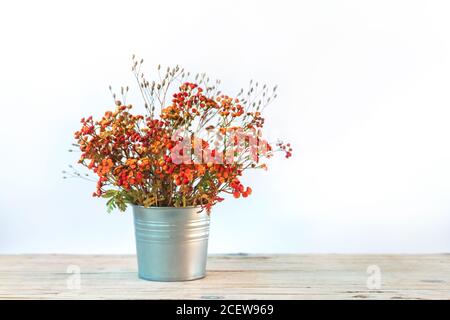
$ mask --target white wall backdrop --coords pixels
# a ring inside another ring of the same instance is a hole
[[[450,252],[450,3],[446,1],[262,1],[49,1],[36,1],[1,1],[0,6],[0,88],[1,96],[0,153],[0,253],[64,252],[69,253],[133,253],[134,245],[131,212],[107,215],[103,201],[90,197],[95,186],[79,180],[63,181],[61,172],[77,155],[66,152],[82,115],[101,115],[112,103],[107,86],[134,85],[130,67],[131,53],[142,56],[149,71],[158,64],[179,64],[195,72],[206,72],[223,80],[223,91],[234,95],[250,78],[279,85],[279,100],[268,109],[268,133],[271,138],[281,137],[291,141],[295,149],[292,159],[272,160],[268,172],[256,172],[245,179],[255,190],[247,200],[228,199],[213,211],[210,252]],[[131,98],[135,105],[141,100]]]

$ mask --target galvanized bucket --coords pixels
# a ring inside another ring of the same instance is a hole
[[[210,218],[208,214],[204,212],[199,213],[200,208],[192,207],[183,208],[167,207],[153,207],[147,208],[140,206],[133,206],[139,278],[147,280],[160,281],[182,281],[198,279],[205,277]]]

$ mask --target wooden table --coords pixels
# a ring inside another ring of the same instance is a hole
[[[0,299],[176,299],[180,298],[193,299],[450,299],[450,254],[430,255],[257,255],[237,254],[235,255],[213,255],[209,257],[207,278],[195,281],[166,283],[145,281],[137,278],[135,256],[95,255],[12,255],[0,256]]]

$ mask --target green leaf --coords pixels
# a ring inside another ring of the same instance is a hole
[[[115,190],[109,190],[105,192],[104,192],[102,196],[104,198],[110,198],[116,196],[119,191]]]

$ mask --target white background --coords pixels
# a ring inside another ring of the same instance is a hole
[[[77,180],[63,181],[61,171],[78,156],[67,152],[82,115],[98,116],[112,106],[107,86],[134,85],[130,69],[131,53],[144,57],[148,73],[158,64],[179,64],[195,72],[206,72],[223,80],[223,91],[233,95],[252,78],[280,86],[279,99],[267,112],[268,134],[272,139],[281,137],[292,142],[296,151],[290,160],[275,159],[269,163],[269,171],[252,173],[244,179],[255,191],[246,201],[230,199],[216,207],[212,216],[210,252],[450,252],[450,6],[448,1],[162,1],[41,1],[2,1],[0,5],[0,90],[1,96],[0,153],[0,253],[47,252],[85,253],[134,253],[132,213],[107,215],[103,201],[90,197],[95,185]]]

